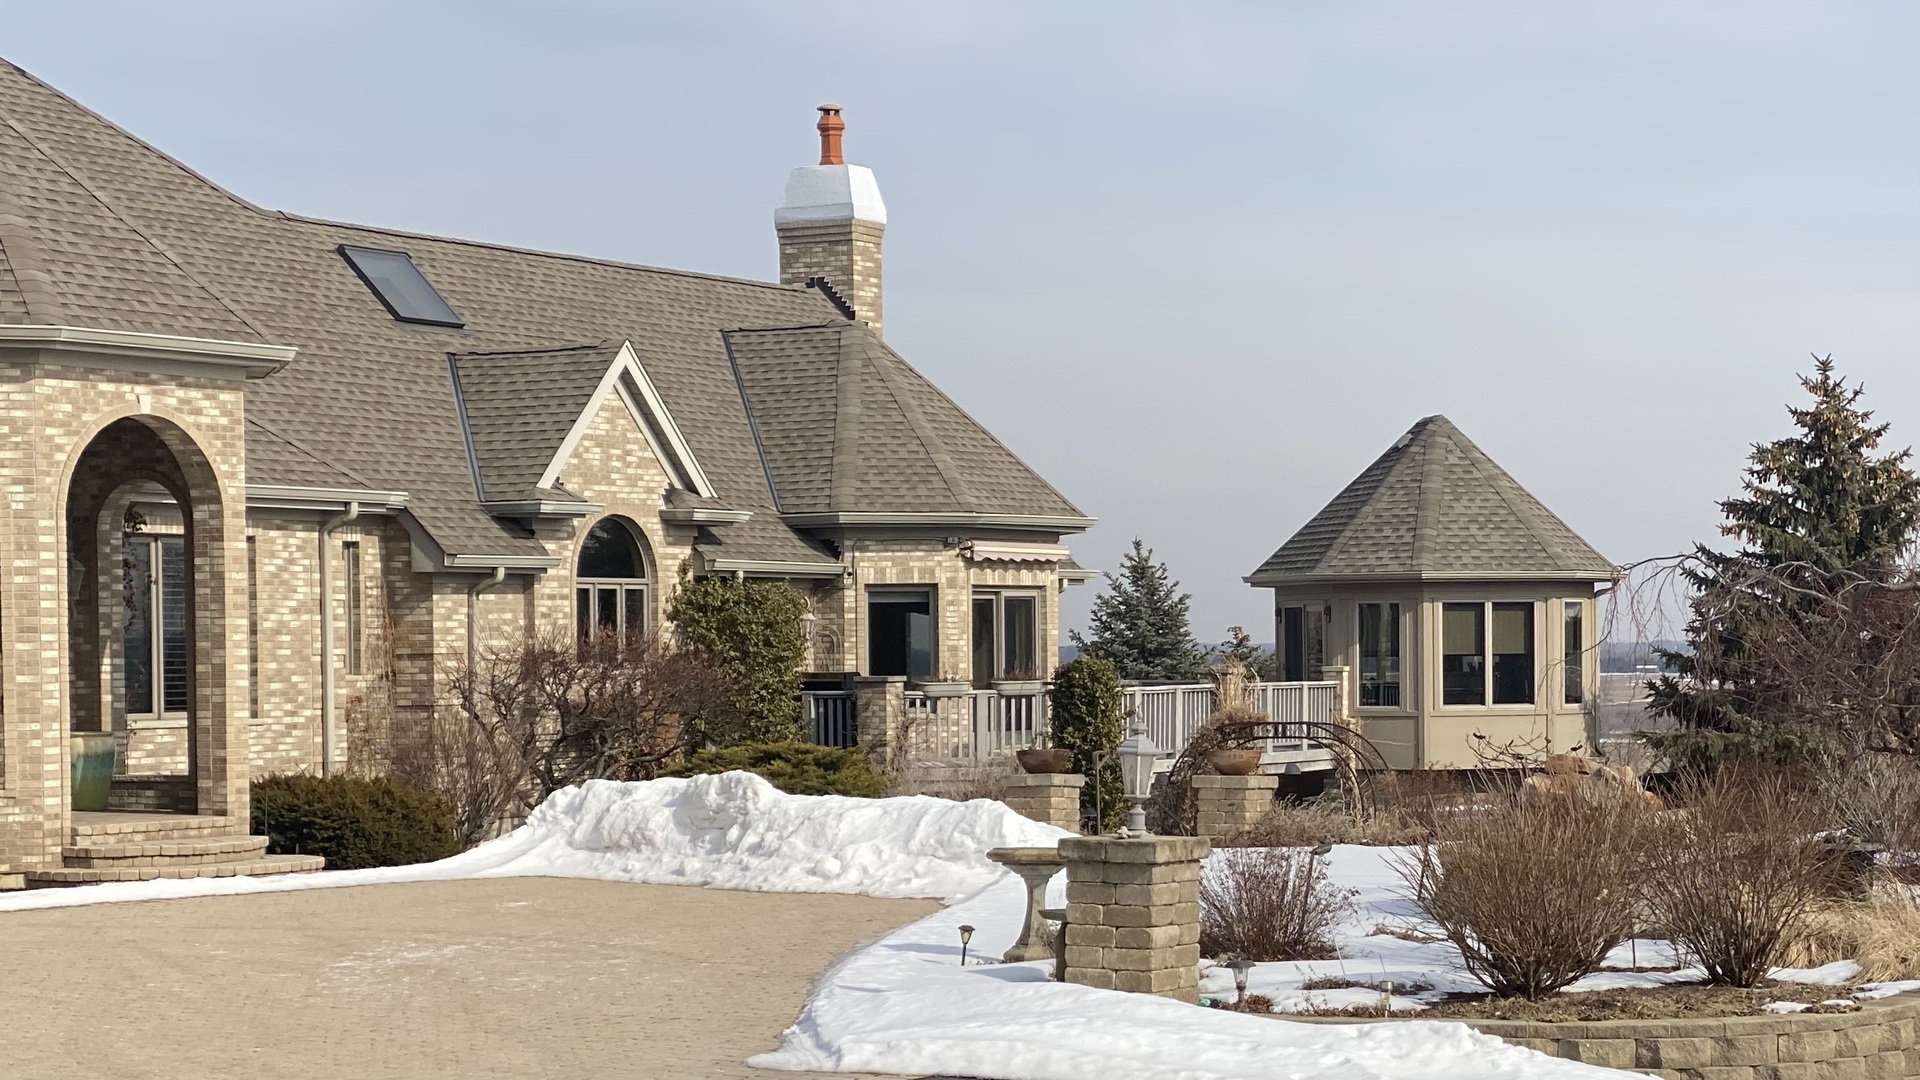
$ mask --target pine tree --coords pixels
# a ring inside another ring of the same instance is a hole
[[[1238,624],[1228,628],[1228,637],[1209,651],[1208,661],[1218,667],[1237,662],[1243,665],[1259,679],[1269,679],[1273,677],[1275,665],[1275,654],[1255,643],[1246,629]]]
[[[1685,572],[1694,590],[1688,652],[1662,652],[1677,672],[1650,682],[1651,712],[1674,720],[1677,731],[1645,734],[1646,741],[1679,769],[1706,771],[1736,757],[1788,764],[1816,748],[1819,734],[1757,709],[1753,686],[1765,677],[1749,657],[1742,637],[1761,618],[1813,619],[1817,598],[1844,575],[1883,576],[1911,546],[1920,516],[1920,480],[1907,468],[1910,450],[1876,456],[1889,425],[1872,423],[1872,413],[1858,405],[1864,389],[1835,376],[1831,357],[1816,358],[1815,374],[1799,379],[1814,401],[1809,408],[1788,408],[1799,434],[1753,447],[1740,495],[1722,502],[1722,534],[1742,542],[1740,550],[1724,554],[1696,544],[1694,566]]]
[[[1189,620],[1190,594],[1177,592],[1179,583],[1172,581],[1165,566],[1153,561],[1153,552],[1136,536],[1118,574],[1104,574],[1108,590],[1095,599],[1090,618],[1091,637],[1071,633],[1075,646],[1111,661],[1123,680],[1193,681],[1202,678],[1206,670],[1203,651],[1191,633]]]

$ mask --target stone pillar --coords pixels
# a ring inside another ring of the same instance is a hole
[[[1028,894],[1027,911],[1019,939],[1003,956],[1003,962],[1013,963],[1055,958],[1054,944],[1045,918],[1047,886],[1063,864],[1060,852],[1054,847],[1014,847],[992,849],[986,854],[989,859],[1005,866],[1020,877]]]
[[[1081,823],[1080,808],[1081,791],[1087,779],[1081,774],[1022,774],[1006,777],[1003,800],[1009,808],[1022,816],[1072,832],[1079,832]]]
[[[1065,839],[1058,846],[1068,870],[1064,982],[1198,1001],[1200,916],[1198,899],[1201,862],[1212,848],[1205,838],[1150,836],[1132,839],[1089,837]]]
[[[905,766],[910,749],[901,743],[905,719],[905,697],[906,679],[902,676],[862,676],[854,680],[855,732],[857,744],[866,747],[871,760],[882,767]]]
[[[1272,805],[1279,781],[1276,775],[1253,774],[1244,776],[1200,775],[1191,778],[1198,802],[1197,815],[1198,835],[1207,838],[1222,838],[1240,833],[1257,823]]]

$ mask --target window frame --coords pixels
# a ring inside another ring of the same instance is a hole
[[[1042,590],[1014,587],[984,587],[973,589],[968,610],[970,678],[975,689],[986,689],[996,682],[1033,682],[1042,680],[1042,606],[1044,594]],[[1008,631],[1009,624],[1006,615],[1009,600],[1029,602],[1032,611],[1030,653],[1023,667],[1011,662],[1012,636]],[[979,668],[978,614],[983,603],[992,605],[992,656],[987,674],[983,675]]]
[[[1399,712],[1408,711],[1405,620],[1407,604],[1396,600],[1355,601],[1354,608],[1355,677],[1355,699],[1357,708],[1388,710]],[[1392,660],[1393,677],[1390,682],[1384,677],[1376,679],[1376,685],[1382,689],[1391,686],[1395,700],[1391,704],[1380,701],[1367,703],[1365,620],[1362,611],[1370,607],[1384,609],[1379,619],[1381,629],[1391,626],[1392,655],[1388,656],[1382,643],[1381,660]]]
[[[890,596],[895,603],[925,601],[928,624],[927,672],[917,674],[914,670],[910,622],[908,626],[905,672],[892,672],[880,677],[901,677],[920,682],[939,680],[947,674],[939,670],[938,592],[937,586],[909,584],[868,585],[862,600],[863,632],[861,636],[864,663],[863,673],[870,676],[878,676],[874,647],[875,623],[872,606],[877,602],[885,603]]]
[[[366,287],[397,322],[454,329],[464,329],[464,321],[446,298],[405,251],[341,244],[335,249]],[[405,262],[426,289],[446,312],[448,318],[403,313],[375,280],[371,272],[355,255],[362,254],[397,257]]]
[[[1509,600],[1439,600],[1439,623],[1434,655],[1438,659],[1439,708],[1451,710],[1519,710],[1536,711],[1552,707],[1542,701],[1541,674],[1543,601],[1537,599]],[[1481,691],[1479,700],[1474,702],[1448,701],[1448,656],[1472,654],[1448,652],[1446,638],[1446,616],[1448,608],[1479,608],[1479,618]],[[1523,655],[1528,658],[1526,700],[1498,700],[1497,657]],[[1496,611],[1502,608],[1523,610],[1526,630],[1526,652],[1522,654],[1496,653]]]
[[[599,519],[583,532],[572,561],[575,602],[576,640],[584,646],[606,622],[600,606],[608,593],[612,593],[612,620],[614,633],[621,643],[651,633],[655,622],[654,603],[655,562],[651,543],[637,524],[621,515],[610,515]],[[639,577],[606,577],[583,575],[579,570],[589,537],[604,526],[625,529],[636,550]],[[629,614],[635,605],[633,596],[637,596],[642,624],[637,630],[630,625]]]
[[[1283,602],[1278,607],[1276,629],[1276,655],[1280,681],[1290,683],[1310,683],[1323,681],[1327,664],[1327,638],[1332,618],[1332,604],[1325,600]],[[1298,611],[1297,626],[1289,614]]]
[[[1561,612],[1561,657],[1563,668],[1559,706],[1586,708],[1587,682],[1585,668],[1587,648],[1588,600],[1584,598],[1562,598],[1560,602]],[[1567,633],[1570,624],[1578,624],[1579,634],[1577,641],[1569,641]]]
[[[190,718],[193,710],[192,689],[193,646],[192,605],[193,574],[191,553],[186,549],[187,537],[182,533],[145,533],[125,537],[125,547],[146,547],[146,628],[148,647],[149,708],[136,712],[132,707],[131,671],[126,650],[126,612],[122,613],[120,632],[122,709],[128,721],[153,721]],[[178,597],[184,620],[180,628],[180,642],[184,663],[180,666],[178,687],[170,685],[166,661],[167,627],[173,605],[169,603],[165,551],[168,544],[178,545],[185,581]],[[181,704],[176,708],[168,705],[169,689],[178,689]]]
[[[344,668],[347,676],[363,675],[364,633],[364,605],[361,543],[357,540],[347,540],[341,544],[341,563],[343,572],[345,647]]]

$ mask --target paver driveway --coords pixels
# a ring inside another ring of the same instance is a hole
[[[778,1077],[743,1065],[745,1057],[772,1048],[803,1003],[811,981],[841,953],[938,908],[934,902],[804,894],[768,894],[543,878],[384,885],[0,913],[0,1076],[29,1078],[250,1078],[611,1078]]]

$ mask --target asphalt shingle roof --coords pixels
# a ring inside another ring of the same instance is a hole
[[[1444,576],[1502,577],[1554,575],[1599,580],[1612,579],[1617,569],[1521,486],[1442,415],[1422,418],[1247,578],[1252,584],[1279,584],[1291,579]]]
[[[561,342],[630,342],[724,504],[752,512],[750,521],[703,532],[700,545],[731,558],[831,562],[824,544],[780,521],[743,400],[753,396],[770,427],[804,400],[818,407],[818,387],[796,388],[792,408],[741,392],[723,332],[761,327],[821,326],[842,319],[834,305],[815,289],[725,278],[302,218],[246,203],[9,63],[0,60],[0,321],[64,323],[296,346],[299,354],[285,369],[248,386],[250,482],[297,485],[350,476],[369,488],[408,492],[408,511],[451,554],[542,555],[545,549],[523,526],[485,513],[477,498],[448,357],[472,358],[485,433],[476,446],[484,484],[522,485],[591,362],[542,368],[535,356]],[[889,350],[873,342],[860,390],[858,473],[830,504],[874,509],[959,503],[1011,513],[1070,508],[1049,486]],[[342,244],[403,250],[466,322],[464,330],[396,322],[337,252]],[[803,476],[820,458],[809,436],[795,428],[783,443],[802,457],[770,464],[809,506],[827,498]],[[505,387],[552,377],[525,423],[506,415]],[[928,452],[909,453],[885,476],[894,448],[928,436],[942,442],[953,471],[927,470]],[[482,353],[519,355],[519,360],[480,361]]]
[[[536,498],[538,482],[620,352],[620,344],[599,344],[538,350],[453,354],[450,368],[456,377],[484,501]]]

